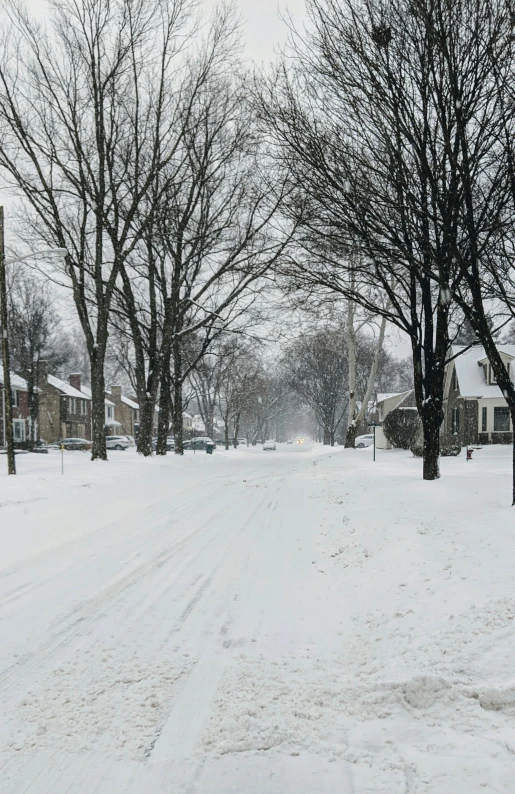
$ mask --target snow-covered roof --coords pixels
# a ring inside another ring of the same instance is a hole
[[[485,359],[485,352],[483,346],[475,345],[464,352],[465,348],[458,346],[453,346],[451,355],[458,357],[454,360],[460,393],[464,397],[489,398],[504,398],[498,385],[489,385],[486,381],[483,368],[479,363]],[[515,358],[515,345],[510,344],[496,346],[499,352]],[[515,367],[511,366],[510,375],[514,384]]]
[[[114,419],[108,419],[105,421],[105,425],[108,426],[113,427],[118,426],[122,426],[120,422],[119,422]]]
[[[121,402],[128,406],[129,407],[135,410],[139,410],[139,404],[135,402],[129,398],[123,395],[121,395]]]
[[[397,397],[405,397],[412,390],[408,390],[403,392],[397,393],[377,393],[377,403],[380,403],[392,398]]]
[[[92,394],[91,389],[85,386],[81,385],[81,391],[84,397],[84,394],[88,399],[92,399]],[[104,403],[105,401],[105,405],[114,407],[115,403],[111,401],[107,398],[105,398]]]
[[[60,379],[54,376],[49,374],[48,377],[48,384],[59,390],[69,397],[91,400],[91,391],[89,396],[85,393],[76,389],[67,382]]]
[[[185,412],[183,412],[183,418],[186,418],[193,419],[193,418],[189,413]]]
[[[28,391],[28,386],[26,380],[11,371],[10,374],[11,384],[11,388],[22,391]],[[0,364],[0,383],[4,384],[4,371],[2,366]]]

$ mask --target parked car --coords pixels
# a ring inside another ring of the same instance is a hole
[[[276,450],[276,442],[273,440],[268,440],[264,442],[263,446],[263,450],[266,451]]]
[[[106,436],[106,449],[125,450],[129,448],[130,444],[128,440],[125,436],[111,436]]]
[[[48,446],[45,440],[39,439],[41,440],[35,442],[33,447],[31,451],[35,453],[42,454],[48,454]]]
[[[92,448],[92,443],[86,439],[78,438],[64,438],[59,443],[59,447],[64,447],[65,450],[88,450]]]
[[[373,434],[366,434],[356,437],[354,444],[355,448],[363,448],[371,446],[374,438]]]
[[[212,444],[214,449],[216,449],[216,444],[211,438],[207,437],[197,437],[184,442],[183,447],[186,450],[205,450],[208,443]]]
[[[167,437],[166,447],[167,451],[169,451],[174,450],[175,446],[174,438],[169,436],[170,437]],[[155,451],[157,448],[157,441],[158,441],[157,437],[156,437],[152,439],[152,449]]]
[[[238,438],[238,446],[247,446],[248,444],[247,439],[245,438]]]
[[[293,439],[288,439],[287,442],[288,445],[293,445]]]
[[[136,442],[134,437],[129,435],[125,436],[129,442],[130,446],[132,447],[136,446]]]

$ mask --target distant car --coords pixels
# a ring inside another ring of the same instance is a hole
[[[174,450],[175,446],[175,444],[174,437],[169,437],[168,435],[166,442],[166,447],[167,451],[169,451]],[[157,448],[157,444],[158,440],[156,436],[155,438],[152,439],[152,449],[155,451]]]
[[[288,441],[287,439],[287,444],[292,445],[293,443],[293,439],[289,439]]]
[[[64,438],[59,443],[59,447],[64,447],[65,450],[86,450],[91,449],[92,445],[91,441],[85,439],[79,438]]]
[[[205,450],[208,443],[213,445],[213,448],[216,449],[216,444],[211,438],[207,437],[196,437],[184,442],[183,447],[186,450]]]
[[[247,446],[247,439],[245,438],[239,438],[238,441],[238,446]]]
[[[297,444],[303,444],[304,442],[304,438],[298,438],[296,441]]]
[[[374,438],[373,434],[366,434],[356,437],[354,444],[355,448],[363,448],[371,446]]]
[[[106,449],[122,450],[126,450],[130,447],[130,443],[126,436],[106,436]]]
[[[31,451],[34,453],[43,454],[48,454],[48,446],[44,440],[40,439],[40,440],[35,442],[33,447]]]
[[[268,440],[264,442],[263,446],[263,450],[266,451],[276,450],[276,442],[273,440]]]

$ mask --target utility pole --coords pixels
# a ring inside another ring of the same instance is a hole
[[[6,443],[8,467],[8,475],[16,474],[12,417],[12,404],[10,370],[10,361],[8,337],[7,299],[6,268],[4,234],[4,210],[0,205],[0,334],[2,341],[2,359],[4,376],[3,385],[5,405],[4,422],[4,435]]]

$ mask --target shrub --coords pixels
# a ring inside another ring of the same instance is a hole
[[[449,456],[458,456],[461,452],[461,445],[455,443],[453,444],[448,444],[441,446],[440,451],[440,455],[444,457]]]
[[[395,447],[403,449],[411,449],[415,443],[421,431],[421,421],[416,408],[397,408],[387,415],[383,424],[383,430],[386,437],[391,444]]]

